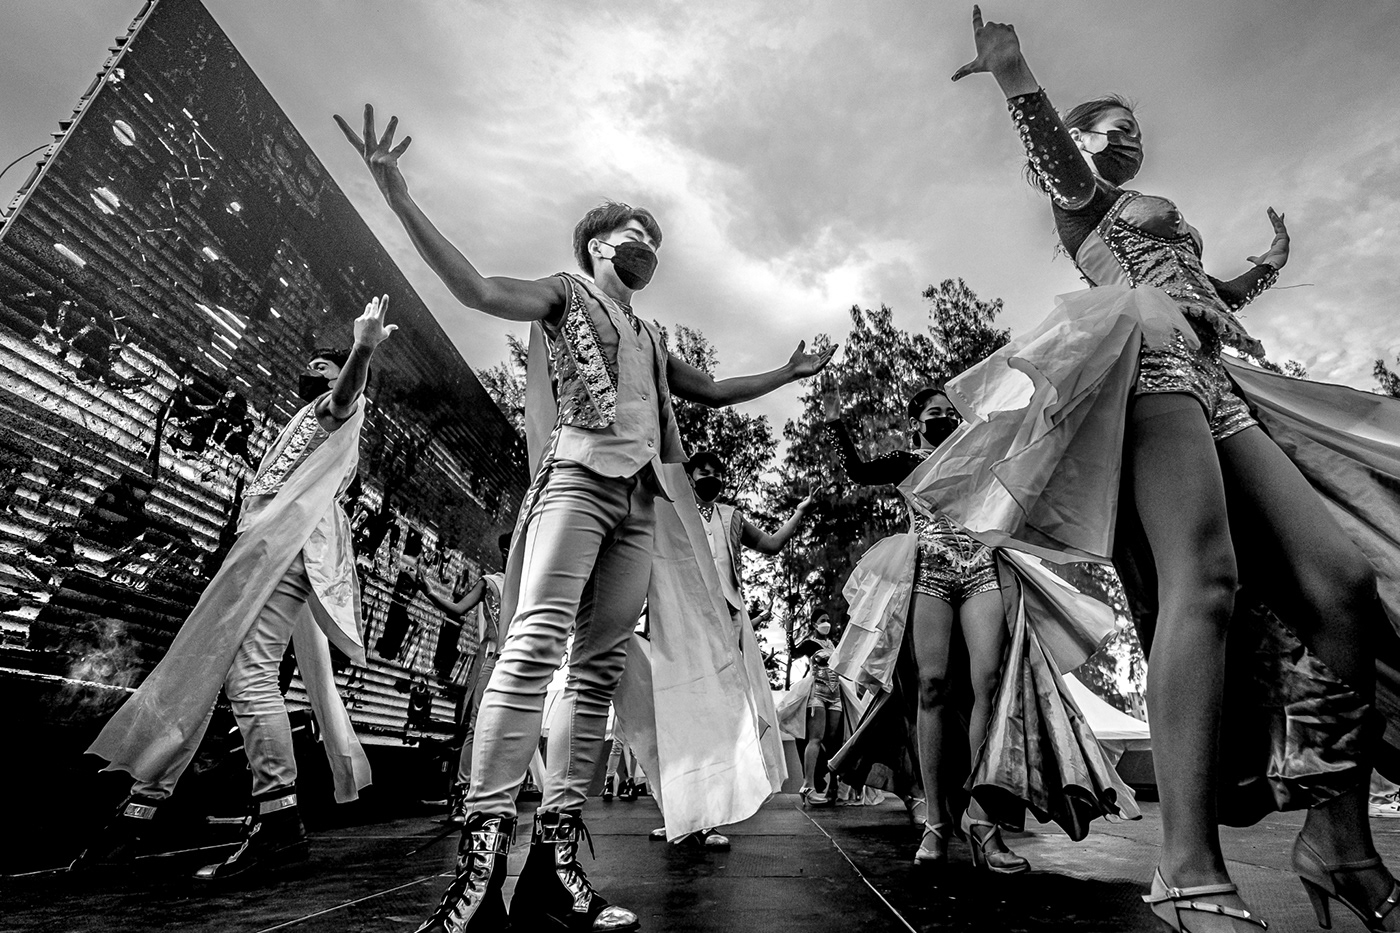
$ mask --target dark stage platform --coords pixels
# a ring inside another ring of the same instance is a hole
[[[1035,864],[1031,875],[995,880],[973,872],[965,844],[953,842],[953,864],[942,870],[920,870],[911,863],[916,834],[899,803],[803,811],[793,796],[774,799],[754,818],[729,830],[733,851],[711,854],[650,841],[646,832],[660,823],[649,797],[633,803],[591,801],[587,816],[602,860],[589,864],[590,875],[611,898],[638,911],[645,931],[772,931],[1146,931],[1159,929],[1139,898],[1155,861],[1158,826],[1156,804],[1145,804],[1143,821],[1102,826],[1081,844],[1049,830],[1016,837],[1012,845]],[[179,874],[180,856],[128,878],[111,878],[80,887],[55,875],[6,879],[0,889],[0,929],[59,933],[145,931],[235,931],[239,933],[411,931],[433,906],[451,868],[455,839],[444,839],[414,855],[440,828],[427,816],[314,833],[311,864],[235,888],[205,888]],[[1227,856],[1245,895],[1279,933],[1317,929],[1305,894],[1288,867],[1289,851],[1301,814],[1278,814],[1247,830],[1224,829]],[[1379,848],[1392,865],[1400,864],[1400,819],[1373,822]],[[1347,933],[1363,929],[1353,916],[1333,914],[1334,929]],[[523,843],[510,860],[513,874],[524,860]]]

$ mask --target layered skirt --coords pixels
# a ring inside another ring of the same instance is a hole
[[[1099,287],[1061,297],[1048,320],[949,383],[948,394],[968,422],[904,482],[903,491],[947,515],[984,543],[1030,552],[1056,562],[1090,560],[1115,563],[1125,584],[1143,645],[1150,652],[1156,613],[1156,576],[1135,512],[1120,489],[1126,422],[1141,350],[1198,340],[1170,297],[1157,288]],[[1377,720],[1360,697],[1303,648],[1269,605],[1278,593],[1266,569],[1250,571],[1251,561],[1242,558],[1242,586],[1227,648],[1220,818],[1227,823],[1248,824],[1272,809],[1311,806],[1355,785],[1372,765]],[[1375,568],[1389,623],[1376,632],[1379,711],[1385,714],[1386,742],[1374,764],[1393,777],[1400,762],[1397,622],[1400,618],[1400,401],[1346,388],[1285,377],[1225,358],[1226,371],[1262,428],[1294,462]],[[1237,553],[1248,558],[1249,530],[1232,528]]]

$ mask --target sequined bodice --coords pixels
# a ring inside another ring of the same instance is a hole
[[[1255,355],[1263,354],[1261,344],[1247,333],[1217,292],[1201,263],[1202,242],[1198,233],[1187,224],[1174,204],[1167,199],[1125,190],[1081,246],[1075,258],[1076,263],[1093,284],[1161,288],[1175,300],[1207,346],[1218,348],[1222,343]]]

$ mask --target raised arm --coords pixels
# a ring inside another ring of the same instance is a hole
[[[672,390],[677,397],[711,407],[722,407],[755,399],[787,384],[818,373],[828,364],[837,347],[833,346],[819,353],[807,353],[802,340],[785,366],[766,373],[716,380],[707,373],[672,355],[668,357],[667,377]]]
[[[973,6],[973,25],[977,56],[952,74],[954,82],[973,73],[991,73],[1001,87],[1032,165],[1055,203],[1066,210],[1077,210],[1089,204],[1098,190],[1097,181],[1070,133],[1036,80],[1022,54],[1014,27],[1010,24],[984,23],[979,6]]]
[[[1246,259],[1255,265],[1252,269],[1233,279],[1225,281],[1209,277],[1215,289],[1231,310],[1239,310],[1275,283],[1278,273],[1288,261],[1290,250],[1290,239],[1282,214],[1277,214],[1271,206],[1266,212],[1274,230],[1274,236],[1268,251],[1260,256],[1251,256]]]
[[[503,319],[518,321],[546,320],[562,313],[565,299],[563,283],[556,277],[534,280],[482,276],[473,265],[433,224],[410,196],[407,184],[397,162],[412,141],[410,136],[394,147],[393,140],[397,127],[397,117],[392,117],[382,138],[376,135],[373,106],[365,104],[363,139],[337,114],[334,119],[348,140],[360,153],[390,207],[403,225],[418,253],[460,302],[466,306]]]
[[[389,300],[388,295],[371,300],[360,317],[353,322],[354,345],[330,392],[317,401],[316,417],[328,431],[334,431],[353,415],[364,390],[370,362],[377,347],[397,329],[397,325],[385,325],[384,320]]]
[[[775,555],[792,538],[815,506],[815,499],[809,495],[800,502],[792,515],[776,532],[768,533],[749,521],[747,517],[743,518],[741,544],[764,555]]]
[[[848,478],[859,486],[898,485],[921,461],[907,452],[893,452],[868,460],[862,459],[843,420],[828,420],[824,426],[827,433],[836,445],[839,458]]]

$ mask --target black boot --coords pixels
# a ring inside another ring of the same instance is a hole
[[[459,827],[465,825],[467,816],[466,805],[467,784],[459,781],[453,784],[449,792],[449,812],[446,817],[438,822],[445,824]]]
[[[511,920],[516,929],[533,931],[566,930],[575,933],[590,931],[622,933],[639,929],[638,916],[622,907],[612,906],[592,888],[579,860],[579,844],[589,837],[578,812],[537,812],[530,852],[518,880],[512,903]]]
[[[69,872],[79,872],[98,868],[129,866],[137,853],[145,850],[151,838],[153,821],[161,800],[132,794],[121,804],[112,820],[103,827],[89,843],[87,847],[69,866]]]
[[[194,875],[199,880],[225,880],[241,875],[250,870],[305,860],[309,854],[309,842],[298,811],[295,785],[261,795],[253,799],[253,812],[246,822],[244,838],[236,850],[224,861],[202,867]]]
[[[415,933],[498,933],[507,929],[509,923],[502,893],[506,872],[507,858],[516,822],[514,818],[472,813],[466,820],[459,845],[455,877],[448,887],[435,911]]]

